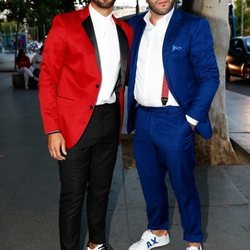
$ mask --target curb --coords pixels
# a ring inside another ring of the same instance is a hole
[[[237,156],[239,161],[239,165],[245,164],[248,165],[250,164],[250,153],[243,147],[233,139],[230,136],[230,140],[233,147]]]

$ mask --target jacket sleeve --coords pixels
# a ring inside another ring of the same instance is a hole
[[[190,57],[193,65],[196,78],[199,85],[195,96],[186,114],[196,120],[202,122],[206,120],[212,101],[218,87],[219,83],[219,73],[213,47],[213,39],[207,19],[201,18],[199,23],[192,37],[191,48],[191,53]]]
[[[41,65],[40,79],[39,82],[39,97],[41,113],[43,121],[45,133],[48,134],[51,132],[60,130],[58,119],[57,100],[57,90],[60,80],[60,76],[64,66],[66,49],[66,33],[63,20],[60,15],[57,15],[53,21],[52,27],[45,42],[44,50],[42,55],[43,57]]]

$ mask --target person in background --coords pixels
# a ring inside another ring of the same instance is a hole
[[[39,80],[40,71],[40,67],[42,60],[42,54],[44,47],[45,46],[41,46],[41,47],[38,52],[37,51],[33,57],[32,56],[31,64],[32,64],[31,68],[34,76],[38,78]]]
[[[79,245],[82,208],[86,192],[87,194],[87,215],[89,234],[89,241],[86,249],[105,250],[114,249],[106,242],[105,229],[105,224],[108,200],[114,167],[116,161],[121,125],[123,119],[124,93],[129,49],[132,38],[132,29],[124,21],[116,19],[112,14],[113,6],[116,0],[92,0],[88,6],[81,10],[57,15],[54,20],[51,29],[45,42],[41,67],[39,86],[39,95],[41,111],[45,132],[48,138],[48,146],[51,157],[58,160],[61,185],[59,212],[59,225],[61,250],[79,250]]]
[[[194,141],[194,130],[208,140],[212,135],[212,130],[208,115],[211,103],[219,84],[219,73],[213,47],[213,40],[209,25],[205,18],[194,16],[175,9],[175,0],[147,0],[149,7],[149,12],[134,17],[129,21],[135,33],[131,50],[129,82],[128,89],[128,133],[135,129],[134,148],[134,153],[138,172],[147,206],[148,230],[144,232],[140,240],[132,245],[128,250],[147,250],[166,245],[170,242],[169,231],[168,202],[168,194],[165,179],[166,173],[169,173],[171,184],[177,199],[184,234],[183,239],[188,242],[186,250],[202,250],[203,234],[201,230],[201,216],[199,196],[195,183],[193,172],[195,166]]]
[[[34,75],[30,67],[31,65],[29,57],[27,56],[26,55],[23,49],[19,49],[18,54],[16,58],[17,71],[20,73],[22,73],[24,76],[25,85],[25,89],[29,89],[28,82],[29,82],[29,78],[33,78],[34,80],[38,81],[38,78],[34,76]]]

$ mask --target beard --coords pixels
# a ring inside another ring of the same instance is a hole
[[[148,2],[149,7],[152,11],[158,15],[164,15],[168,13],[174,6],[176,1],[174,0],[170,0],[170,4],[165,7],[167,8],[161,9],[156,6],[156,4],[152,3],[152,1],[151,0],[147,0],[147,4]]]
[[[116,0],[92,0],[92,2],[93,2],[100,8],[102,8],[107,9],[112,8]]]

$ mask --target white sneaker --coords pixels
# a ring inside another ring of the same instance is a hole
[[[149,230],[148,230],[144,232],[141,238],[141,240],[135,243],[129,247],[129,250],[148,250],[159,247],[169,244],[170,241],[169,234],[165,235],[167,236],[163,236],[159,237],[155,235]]]
[[[202,250],[202,246],[198,247],[192,246],[190,246],[185,249],[187,250]]]
[[[93,249],[92,249],[88,247],[87,246],[87,250],[114,250],[109,244],[105,243],[104,244],[100,244],[98,245]]]

